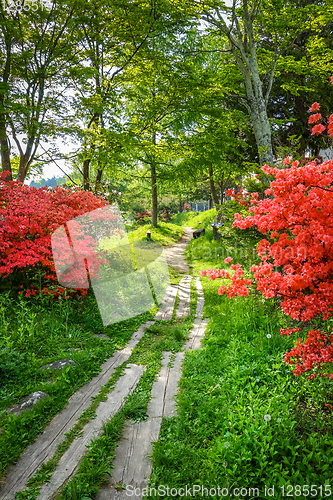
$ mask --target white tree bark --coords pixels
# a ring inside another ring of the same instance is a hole
[[[205,11],[203,18],[205,21],[216,27],[226,35],[230,45],[230,48],[243,75],[245,84],[246,96],[238,96],[246,107],[249,113],[252,123],[257,145],[261,165],[266,163],[273,164],[273,155],[271,137],[271,129],[267,113],[267,104],[272,85],[274,72],[279,55],[277,51],[274,53],[270,67],[265,76],[265,80],[268,82],[265,89],[259,73],[253,27],[253,21],[255,18],[259,2],[258,0],[253,1],[250,8],[248,4],[248,0],[233,0],[232,7],[227,7],[223,5],[217,7],[215,3],[213,10]],[[236,9],[240,5],[243,11],[242,20],[237,16]],[[228,26],[223,15],[231,15],[230,23]]]

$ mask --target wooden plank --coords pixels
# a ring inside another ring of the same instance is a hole
[[[40,468],[41,464],[46,462],[52,457],[58,446],[64,439],[66,434],[75,424],[78,418],[91,402],[91,398],[98,394],[101,387],[105,385],[116,368],[128,359],[133,348],[143,335],[145,327],[149,326],[155,322],[148,322],[139,328],[127,346],[121,351],[117,352],[102,365],[102,372],[71,397],[67,405],[61,413],[54,417],[41,436],[23,452],[17,464],[11,468],[7,477],[3,480],[0,495],[1,500],[12,500],[15,494],[24,488],[28,479]],[[172,318],[177,288],[170,286],[165,296],[165,300],[155,318],[168,320]],[[186,235],[169,255],[172,265],[180,264],[180,268],[184,273],[184,266],[188,268],[187,264],[179,254],[183,252],[191,236],[192,228],[185,228]],[[165,368],[167,380],[170,375],[169,370]],[[165,403],[166,391],[164,394],[163,404]]]
[[[173,366],[170,370],[168,382],[165,393],[163,413],[163,417],[172,417],[176,415],[176,407],[175,396],[178,391],[178,385],[181,375],[181,367],[184,356],[184,352],[178,352],[173,362]]]
[[[179,284],[178,297],[179,295],[179,302],[178,307],[176,313],[176,318],[182,318],[190,314],[190,288],[192,277],[190,276],[186,276],[182,278]]]
[[[96,411],[96,418],[88,422],[83,429],[83,435],[75,440],[63,455],[60,460],[49,482],[42,486],[38,500],[48,500],[68,478],[72,476],[76,469],[80,460],[84,455],[92,439],[96,439],[100,433],[103,423],[107,421],[118,412],[123,405],[127,396],[133,392],[144,370],[142,365],[129,364],[125,371],[125,374],[118,380],[114,390],[108,396],[107,401],[100,403]]]
[[[142,498],[141,491],[147,487],[152,468],[150,460],[148,456],[152,449],[152,443],[157,441],[163,416],[172,416],[175,409],[175,401],[172,399],[177,386],[180,375],[180,370],[181,360],[184,353],[178,353],[172,367],[168,366],[171,354],[170,352],[163,352],[162,367],[153,385],[151,393],[152,397],[148,405],[148,419],[144,422],[136,423],[131,425],[127,420],[124,432],[124,436],[120,441],[115,454],[113,474],[109,484],[100,490],[95,500],[118,500],[128,498],[135,488],[135,498]],[[121,485],[125,485],[125,489],[121,489]],[[128,488],[128,493],[127,495],[126,488]]]
[[[162,304],[159,309],[154,318],[156,320],[171,320],[173,315],[174,306],[178,289],[178,286],[168,285],[165,294],[163,298]]]
[[[152,450],[152,443],[157,441],[159,435],[162,417],[156,417],[154,418],[149,418],[145,421],[136,423],[131,425],[129,420],[126,423],[123,437],[119,442],[113,464],[114,465],[113,474],[109,485],[100,490],[94,500],[113,500],[126,499],[135,487],[136,491],[135,498],[142,498],[141,491],[147,487],[152,468],[151,462],[149,456]],[[121,485],[125,485],[125,489],[121,490]]]
[[[192,237],[193,228],[183,227],[185,234],[180,241],[171,247],[165,248],[165,252],[167,263],[177,271],[183,273],[189,274],[189,267],[183,256],[184,251],[190,240]]]
[[[35,442],[27,447],[22,454],[19,460],[9,471],[6,477],[2,480],[2,484],[0,490],[0,500],[13,500],[15,493],[25,488],[26,482],[32,477],[42,464],[47,462],[54,454],[59,444],[65,439],[65,434],[75,425],[80,415],[91,405],[91,398],[97,395],[102,387],[106,384],[117,367],[124,363],[130,356],[133,348],[139,341],[142,337],[146,328],[152,325],[155,321],[148,321],[137,330],[133,335],[130,341],[124,349],[116,352],[105,362],[101,366],[102,372],[92,379],[89,383],[84,385],[74,394],[69,399],[68,403],[61,413],[55,416],[45,429],[44,433],[38,436]]]
[[[181,369],[186,349],[201,349],[201,340],[204,336],[209,319],[196,318],[190,336],[182,351],[176,354],[172,367],[168,366],[171,353],[164,352],[161,369],[153,385],[151,393],[152,397],[148,405],[147,412],[149,416],[145,422],[138,423],[130,425],[127,421],[124,433],[115,454],[113,474],[109,485],[101,489],[97,495],[95,500],[124,500],[130,496],[141,499],[143,489],[147,488],[152,468],[148,455],[152,448],[150,444],[158,439],[162,417],[170,418],[176,415],[176,405],[175,396],[179,389],[178,385],[181,375]]]
[[[192,350],[201,349],[201,340],[204,338],[207,325],[210,319],[208,318],[201,320],[197,320],[194,322],[194,326],[192,330],[189,338],[186,342],[184,346],[184,350]],[[200,321],[200,323],[196,322]]]
[[[165,398],[166,390],[169,380],[170,367],[168,365],[170,359],[171,353],[169,352],[163,352],[163,356],[161,369],[156,379],[153,384],[151,392],[151,399],[148,404],[147,413],[150,417],[159,417],[163,416],[165,402]]]
[[[142,490],[147,487],[152,468],[148,455],[151,449],[151,443],[158,440],[162,417],[173,417],[176,413],[176,407],[175,396],[178,391],[181,374],[181,367],[185,354],[185,349],[199,349],[209,319],[202,320],[204,301],[204,297],[200,278],[195,279],[198,294],[196,316],[193,327],[188,340],[184,346],[183,351],[177,353],[171,368],[168,366],[171,353],[164,352],[161,369],[151,391],[152,398],[149,403],[147,411],[149,416],[147,421],[131,425],[127,422],[124,437],[120,442],[115,454],[113,475],[109,485],[101,489],[97,495],[96,500],[126,500],[130,495],[138,499],[142,499]],[[180,283],[191,283],[183,279]]]
[[[196,315],[195,313],[196,318],[202,318],[203,316],[204,301],[204,297],[202,285],[199,277],[195,277],[195,282],[197,293],[197,298]]]

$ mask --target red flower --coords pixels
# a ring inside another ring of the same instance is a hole
[[[308,121],[309,124],[317,123],[322,117],[321,113],[316,113],[318,114],[311,115],[309,116]]]
[[[256,226],[259,231],[271,235],[270,239],[262,239],[257,246],[257,252],[261,260],[261,264],[251,267],[250,271],[253,272],[257,290],[267,298],[278,296],[282,298],[281,307],[284,313],[299,321],[307,321],[319,315],[325,320],[333,314],[333,286],[331,278],[333,271],[333,227],[330,222],[333,203],[333,166],[333,160],[320,164],[311,162],[302,167],[282,169],[267,166],[263,168],[264,173],[275,177],[268,190],[272,198],[260,200],[255,196],[248,216],[235,215],[234,227],[244,229]],[[309,378],[315,378],[317,374],[311,373],[316,366],[320,375],[333,379],[333,374],[322,373],[321,366],[329,362],[333,364],[333,334],[312,330],[305,341],[298,340],[296,345],[285,357],[285,362],[292,365],[296,376],[306,372],[310,372]],[[223,278],[232,280],[229,286],[219,286],[218,295],[225,294],[229,297],[247,295],[253,280],[244,278],[244,272],[239,264],[232,264],[233,277],[223,275],[221,270],[207,270],[211,279]],[[289,335],[301,329],[300,328],[281,330],[281,334]],[[236,192],[233,197],[238,197]]]
[[[7,278],[12,274],[19,274],[28,269],[38,269],[42,271],[43,282],[51,281],[47,286],[51,286],[52,282],[57,282],[57,277],[53,259],[51,243],[51,235],[57,228],[75,217],[102,207],[108,204],[103,199],[95,196],[91,192],[78,191],[57,187],[49,191],[46,187],[38,189],[33,188],[16,181],[5,182],[6,172],[1,172],[0,177],[0,219],[3,223],[0,229],[0,278]],[[26,296],[35,295],[32,283],[30,289],[25,290]],[[89,246],[88,240],[82,239],[82,250]],[[82,294],[83,289],[78,289],[76,293]],[[61,293],[66,289],[62,288]]]
[[[321,124],[316,124],[318,125],[315,125],[312,129],[311,135],[316,135],[314,134],[318,135],[322,133],[326,128],[325,126]]]
[[[333,136],[333,123],[329,123],[327,129],[328,134],[329,136]]]
[[[309,111],[312,112],[319,111],[320,107],[320,104],[317,102],[315,102],[310,106]]]

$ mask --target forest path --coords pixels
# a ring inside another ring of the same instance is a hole
[[[151,443],[158,439],[162,418],[171,416],[176,412],[174,397],[178,389],[178,383],[181,373],[181,365],[185,350],[200,348],[200,340],[203,336],[207,321],[202,321],[203,303],[203,295],[200,279],[196,277],[197,299],[196,317],[190,336],[181,352],[177,353],[171,368],[169,363],[171,353],[164,352],[161,371],[153,386],[151,399],[148,409],[149,420],[132,425],[127,424],[124,437],[117,450],[113,482],[119,477],[131,484],[144,485],[149,478],[151,467],[148,455],[151,449]],[[2,482],[0,490],[0,500],[13,500],[16,493],[24,489],[29,479],[34,476],[43,463],[47,463],[53,456],[57,448],[66,438],[65,434],[76,424],[80,416],[108,381],[117,368],[128,360],[134,348],[143,336],[146,329],[155,322],[149,321],[139,327],[123,350],[117,351],[101,366],[102,372],[72,395],[63,411],[56,415],[35,442],[27,447],[16,464],[11,469]],[[49,481],[41,487],[39,500],[48,500],[76,471],[80,460],[86,451],[86,445],[101,432],[103,422],[113,417],[122,407],[126,398],[135,388],[145,367],[131,364],[126,366],[125,373],[118,380],[114,389],[108,396],[107,402],[101,402],[96,411],[97,418],[89,421],[83,428],[80,437],[76,438],[62,456]],[[177,293],[179,297],[176,318],[181,318],[190,314],[190,290],[192,277],[185,274],[178,286],[169,284],[161,305],[153,320],[172,320]],[[186,234],[179,242],[165,251],[169,265],[183,273],[189,268],[183,257],[183,253],[192,235],[192,228],[184,228]],[[113,487],[112,491],[107,491],[108,498],[118,498],[118,491]],[[99,495],[102,500],[103,489]]]

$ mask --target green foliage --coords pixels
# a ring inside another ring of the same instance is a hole
[[[210,225],[214,220],[216,216],[216,210],[214,209],[201,212],[192,212],[190,211],[182,213],[177,214],[173,217],[172,221],[176,224],[183,226],[193,227],[194,229],[201,228],[206,228],[210,227]]]
[[[64,500],[69,499],[83,500],[89,497],[93,497],[101,486],[112,473],[112,463],[117,442],[121,436],[125,419],[129,419],[131,423],[143,421],[147,418],[147,406],[151,396],[152,385],[161,367],[162,352],[167,350],[175,353],[180,350],[192,326],[196,305],[196,295],[192,286],[191,293],[191,314],[181,322],[172,322],[158,321],[145,331],[145,335],[136,346],[128,362],[146,365],[145,371],[133,393],[127,398],[124,406],[112,419],[103,426],[103,432],[100,437],[92,441],[82,461],[76,474],[63,489],[57,497]]]
[[[245,487],[258,487],[260,491],[259,498],[270,498],[264,495],[264,485],[274,486],[280,492],[280,486],[291,484],[329,484],[333,460],[332,445],[331,416],[324,403],[333,397],[331,386],[324,380],[318,380],[315,385],[303,378],[295,378],[283,360],[283,353],[292,346],[292,339],[278,334],[283,318],[272,300],[262,301],[255,297],[239,298],[231,300],[224,296],[218,297],[216,282],[204,277],[205,308],[204,315],[210,319],[202,351],[186,352],[183,373],[180,383],[180,392],[177,398],[178,416],[164,421],[159,440],[154,447],[154,466],[149,487],[167,485],[171,488],[179,488],[185,485],[199,484],[209,489],[218,485],[222,488]]]
[[[149,312],[134,318],[112,325],[104,327],[92,292],[83,300],[78,298],[67,301],[60,300],[50,304],[42,297],[11,299],[3,294],[0,298],[0,427],[0,478],[4,475],[9,465],[17,460],[24,448],[35,439],[52,417],[64,407],[71,395],[100,371],[100,365],[117,349],[122,349],[136,329],[144,322],[153,317]],[[44,391],[50,396],[43,400],[32,410],[18,416],[6,415],[6,409],[17,403],[34,391]],[[74,359],[76,366],[60,371],[39,370],[41,366],[56,360],[66,358]],[[110,340],[93,337],[95,333],[103,333],[109,336]]]

